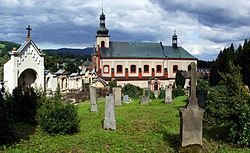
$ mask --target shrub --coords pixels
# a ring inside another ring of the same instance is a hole
[[[175,83],[177,87],[180,86],[182,88],[184,88],[185,82],[186,81],[185,77],[180,73],[184,72],[181,70],[182,71],[178,70],[177,71],[175,81]]]
[[[0,113],[1,111],[0,116],[0,145],[6,144],[11,142],[14,138],[13,129],[13,121],[11,116],[9,112],[9,107],[10,109],[8,102],[6,101],[1,97],[0,98]]]
[[[165,97],[165,90],[160,90],[160,93],[158,97],[160,99],[164,99]]]
[[[38,113],[37,118],[39,126],[46,132],[50,134],[72,134],[78,131],[79,129],[79,123],[80,121],[77,112],[77,110],[74,105],[66,103],[67,104],[57,101],[51,101],[47,100],[41,107],[38,111]]]
[[[155,99],[156,98],[154,92],[153,91],[149,91],[150,93],[150,99]]]
[[[40,105],[40,98],[42,98],[38,96],[32,87],[18,87],[14,89],[12,95],[9,95],[7,98],[8,101],[11,105],[9,109],[10,109],[10,113],[12,113],[14,118],[14,121],[17,122],[35,123],[35,117],[38,109]]]
[[[177,86],[177,88],[173,88],[172,95],[173,93],[173,98],[180,96],[184,96],[185,95],[185,91],[184,90],[181,86]]]
[[[111,79],[113,80],[109,81],[108,86],[109,84],[110,90],[112,92],[113,87],[117,87],[117,81],[115,79]]]
[[[140,98],[141,94],[142,96],[143,91],[144,90],[140,88],[140,87],[132,85],[133,84],[126,84],[122,89],[122,93],[129,96],[129,97],[137,99]]]
[[[241,114],[239,115],[237,119],[232,125],[230,129],[229,135],[229,139],[236,144],[243,146],[245,146],[249,147],[250,145],[250,113],[250,109],[248,105],[244,105],[246,106],[242,106]]]
[[[206,109],[205,114],[205,118],[210,125],[211,123],[219,125],[228,125],[230,128],[227,137],[230,141],[236,144],[244,146],[249,146],[250,133],[249,128],[250,128],[249,101],[249,96],[244,86],[242,81],[242,77],[240,73],[240,69],[238,66],[234,66],[231,61],[229,62],[228,69],[229,73],[220,73],[222,80],[223,85],[218,85],[210,89],[208,93],[208,98],[205,109]]]

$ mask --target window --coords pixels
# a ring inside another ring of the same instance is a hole
[[[123,69],[122,65],[117,65],[117,73],[123,73]]]
[[[144,73],[149,73],[149,65],[144,65]]]
[[[101,41],[101,48],[105,47],[105,42],[103,41]]]
[[[131,65],[130,68],[130,73],[136,73],[136,65]]]
[[[157,73],[161,73],[162,71],[162,66],[161,65],[157,65],[156,67],[156,71]]]
[[[191,65],[188,65],[188,71],[191,71]]]
[[[173,73],[176,73],[178,69],[178,65],[174,65],[173,68]]]
[[[104,65],[103,68],[103,73],[105,74],[109,73],[109,65]]]

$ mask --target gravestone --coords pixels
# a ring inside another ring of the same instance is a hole
[[[165,104],[169,104],[172,103],[172,85],[170,84],[169,86],[168,84],[165,88]]]
[[[90,96],[90,111],[93,112],[98,112],[97,102],[96,89],[95,87],[91,86],[89,88],[90,92],[89,90]]]
[[[182,75],[186,78],[190,78],[191,85],[190,86],[190,98],[189,98],[187,106],[179,109],[180,113],[180,126],[181,142],[181,146],[184,147],[186,146],[195,144],[202,145],[202,127],[203,115],[204,111],[203,109],[199,107],[197,98],[196,97],[196,84],[197,78],[202,76],[202,74],[197,72],[196,69],[196,65],[193,61],[191,64],[191,70],[187,72],[182,72]]]
[[[158,90],[154,90],[154,94],[155,98],[158,98],[159,92]]]
[[[103,128],[109,130],[116,130],[116,126],[115,113],[114,100],[114,96],[111,94],[108,95],[110,96],[106,96],[105,107],[105,115]]]
[[[130,103],[129,96],[127,95],[123,95],[123,103]]]
[[[150,90],[146,88],[144,89],[143,90],[143,95],[140,102],[141,105],[148,105],[149,104],[150,94]]]
[[[121,88],[119,87],[113,87],[113,93],[115,100],[115,106],[121,106],[122,105],[121,100]]]

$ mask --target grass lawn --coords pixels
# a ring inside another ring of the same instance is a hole
[[[154,100],[147,106],[143,106],[139,105],[139,101],[135,101],[129,104],[124,104],[121,106],[115,108],[117,131],[107,131],[102,129],[102,123],[104,116],[104,99],[99,99],[98,102],[99,113],[91,113],[89,110],[89,103],[88,101],[78,106],[78,110],[81,122],[80,123],[80,132],[74,135],[56,136],[51,136],[43,132],[38,128],[35,129],[27,125],[21,124],[16,125],[19,135],[23,135],[23,139],[18,143],[4,149],[4,152],[24,153],[42,152],[48,153],[49,152],[77,152],[81,153],[92,152],[126,152],[130,153],[139,152],[145,152],[149,153],[154,152],[178,152],[179,148],[179,113],[178,108],[185,105],[186,97],[177,97],[172,104],[168,105],[164,104],[162,100]],[[209,138],[209,133],[214,133],[209,129],[207,133],[205,129],[204,148],[207,152],[250,152],[250,149],[244,149],[236,148],[216,140]],[[27,132],[28,136],[25,135]]]

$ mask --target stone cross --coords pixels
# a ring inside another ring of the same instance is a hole
[[[187,72],[182,72],[182,75],[186,78],[190,78],[190,82],[191,82],[190,86],[190,90],[191,94],[188,105],[191,106],[198,106],[198,101],[196,95],[196,83],[198,78],[203,76],[203,73],[199,72],[197,72],[196,64],[193,61],[191,64],[191,70]]]
[[[26,27],[27,33],[27,39],[30,39],[30,33],[32,29],[31,28],[29,24],[27,28]]]

